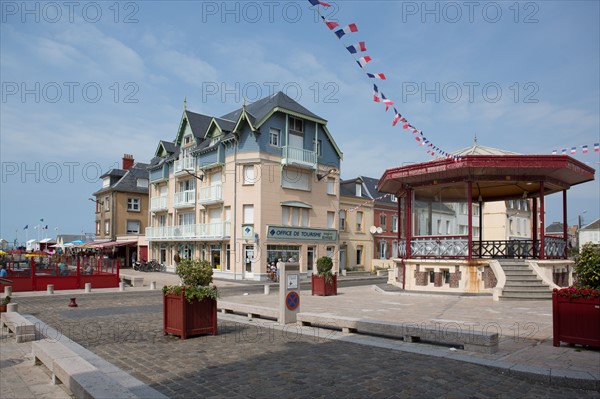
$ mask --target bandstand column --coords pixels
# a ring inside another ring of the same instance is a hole
[[[405,235],[406,239],[406,258],[409,259],[411,258],[411,250],[412,228],[412,195],[413,191],[411,188],[407,188],[406,191],[405,227],[406,227]]]
[[[567,213],[567,191],[566,189],[562,191],[563,197],[563,239],[565,243],[564,254],[565,260],[568,256],[568,246]]]
[[[467,191],[468,213],[468,259],[471,260],[472,258],[472,241],[473,237],[472,232],[472,224],[473,226],[472,219],[472,182],[468,180],[467,185]]]
[[[537,257],[537,249],[535,243],[537,242],[538,238],[538,200],[537,198],[533,198],[532,203],[532,229],[533,251],[533,258],[536,259]]]
[[[545,259],[545,208],[544,204],[545,200],[544,195],[544,183],[543,180],[540,184],[540,248],[539,259],[541,260]]]

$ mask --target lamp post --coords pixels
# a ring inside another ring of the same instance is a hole
[[[577,248],[581,247],[580,246],[580,231],[583,223],[583,219],[582,215],[583,215],[587,213],[587,210],[585,210],[578,215],[578,220],[577,239]]]

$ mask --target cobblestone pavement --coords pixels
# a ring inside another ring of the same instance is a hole
[[[513,398],[517,397],[562,398],[600,398],[599,392],[549,386],[518,375],[503,373],[497,369],[451,360],[297,334],[295,327],[283,330],[262,328],[220,317],[218,336],[205,336],[183,340],[162,334],[162,298],[159,290],[115,295],[91,294],[77,296],[78,308],[67,308],[68,296],[19,297],[19,312],[32,314],[64,334],[54,339],[72,339],[127,372],[172,398],[197,397],[310,397],[403,398],[407,397],[478,398],[490,397]]]

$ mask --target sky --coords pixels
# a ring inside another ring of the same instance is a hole
[[[1,159],[0,236],[10,242],[59,234],[77,234],[94,231],[94,204],[87,199],[101,187],[98,177],[111,168],[120,166],[123,153],[132,154],[136,161],[148,162],[153,156],[159,140],[174,140],[181,118],[185,98],[190,111],[219,116],[280,90],[329,122],[327,126],[343,155],[341,178],[348,179],[361,175],[379,178],[386,169],[432,159],[401,124],[392,127],[393,112],[373,101],[373,84],[435,145],[448,153],[472,145],[476,136],[478,144],[526,154],[550,154],[555,150],[578,148],[573,157],[596,169],[596,180],[571,188],[568,198],[568,224],[589,223],[600,216],[600,188],[598,172],[600,154],[592,150],[600,138],[600,1],[463,2],[379,1],[328,1],[331,7],[314,7],[306,0],[292,1],[157,1],[37,2],[1,1],[0,50],[0,155]],[[562,220],[562,195],[548,196],[546,223]],[[319,14],[343,27],[354,22],[359,30],[338,38],[322,21]],[[353,56],[345,47],[364,40],[368,51]],[[354,60],[368,54],[372,59],[362,70]],[[365,73],[385,73],[386,81],[369,79]],[[47,231],[34,230],[37,225],[49,226]],[[589,145],[589,154],[582,154],[582,145]]]

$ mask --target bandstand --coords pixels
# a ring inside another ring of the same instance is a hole
[[[447,158],[385,170],[378,184],[379,192],[394,194],[398,199],[399,226],[398,231],[398,257],[388,282],[407,290],[484,294],[493,295],[495,299],[505,298],[526,299],[550,298],[551,289],[571,283],[572,262],[567,259],[567,191],[572,186],[594,180],[594,169],[568,156],[546,155],[521,155],[476,144],[455,154],[459,158]],[[546,197],[553,194],[562,195],[562,235],[546,235],[544,218]],[[502,213],[503,221],[485,210],[498,209],[498,203],[503,210],[509,208],[509,204],[519,204],[519,209],[527,215],[518,221],[523,221],[524,237],[513,238],[503,232],[508,231],[506,210]],[[491,227],[496,227],[503,222],[500,235]]]

